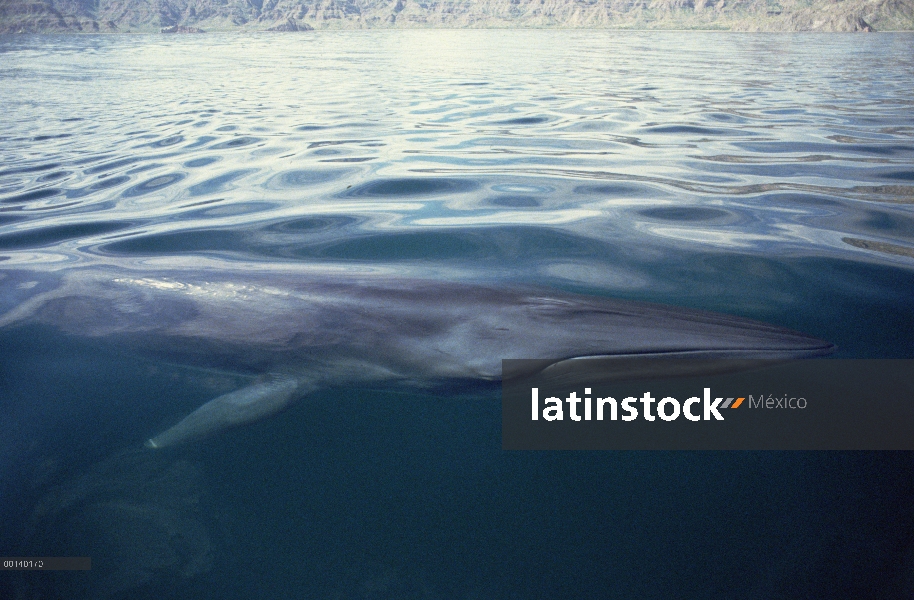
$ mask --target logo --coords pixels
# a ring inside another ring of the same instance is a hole
[[[614,363],[607,361],[569,361],[558,369],[542,360],[504,360],[502,387],[502,447],[507,450],[914,450],[914,359],[818,359],[775,362],[768,360],[676,359],[637,357]]]
[[[658,417],[664,421],[675,421],[681,416],[690,421],[726,420],[720,410],[739,408],[747,397],[712,397],[710,388],[704,388],[702,397],[693,396],[681,403],[677,398],[667,396],[657,400],[649,391],[639,398],[628,396],[619,401],[612,397],[590,398],[591,388],[585,388],[583,398],[578,397],[576,392],[572,392],[564,401],[567,406],[567,414],[561,398],[549,397],[540,402],[539,397],[539,388],[533,387],[531,391],[531,420],[564,421],[566,413],[570,421],[589,421],[594,420],[633,421],[641,417],[647,421],[655,421]],[[583,401],[583,417],[579,412],[579,406]]]

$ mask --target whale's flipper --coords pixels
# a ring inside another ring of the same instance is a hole
[[[288,375],[269,374],[260,378],[251,385],[218,397],[206,403],[169,429],[148,440],[145,444],[148,448],[156,449],[174,445],[205,436],[227,428],[251,422],[276,413],[313,388],[305,379]]]

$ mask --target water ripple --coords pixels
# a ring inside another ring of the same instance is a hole
[[[466,192],[476,189],[479,185],[471,179],[462,179],[427,177],[421,178],[409,178],[383,179],[369,182],[355,187],[341,195],[345,197],[391,197],[441,195]]]
[[[183,173],[173,173],[165,175],[161,175],[142,182],[129,188],[123,192],[123,197],[130,197],[139,196],[165,188],[181,181],[187,176]]]

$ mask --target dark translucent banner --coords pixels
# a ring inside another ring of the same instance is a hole
[[[839,360],[815,359],[776,363],[758,360],[623,358],[601,358],[559,361],[503,360],[502,444],[505,450],[890,450],[914,450],[914,360]]]

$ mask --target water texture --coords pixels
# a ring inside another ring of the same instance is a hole
[[[302,35],[108,36],[0,36],[0,272],[59,273],[79,266],[130,269],[214,265],[239,272],[271,265],[497,284],[508,282],[728,312],[794,328],[837,344],[842,357],[914,357],[914,35],[735,34],[666,32],[460,30],[316,32]],[[90,575],[5,580],[22,598],[63,591],[67,597],[608,598],[887,598],[914,589],[914,552],[904,539],[911,533],[912,460],[905,454],[502,453],[496,399],[458,395],[444,399],[351,390],[330,391],[278,418],[164,457],[120,453],[168,420],[239,384],[231,374],[202,376],[167,364],[152,365],[49,332],[0,334],[0,514],[11,524],[0,536],[0,553],[94,551],[96,566]],[[0,279],[0,311],[5,314],[42,288],[33,288]]]

